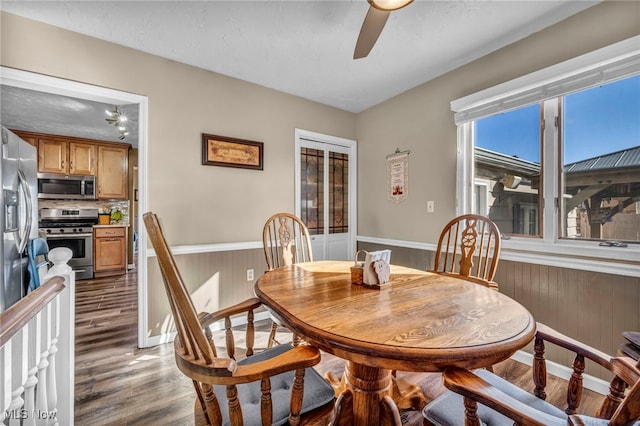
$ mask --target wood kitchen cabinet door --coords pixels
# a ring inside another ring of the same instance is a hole
[[[97,174],[98,188],[97,195],[99,199],[127,199],[128,146],[124,147],[110,146],[98,146],[98,167]]]
[[[68,155],[67,142],[62,140],[52,140],[40,138],[38,142],[38,172],[43,173],[57,173],[68,174],[69,170],[68,163]]]
[[[69,172],[73,175],[96,175],[97,153],[97,149],[96,145],[70,142],[69,145]]]
[[[99,277],[125,274],[127,267],[126,228],[122,227],[104,227],[104,228],[94,228],[94,277]]]

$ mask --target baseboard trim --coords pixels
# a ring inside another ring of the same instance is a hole
[[[588,389],[606,396],[609,392],[609,383],[603,380],[587,374],[583,374],[583,386]],[[563,365],[547,360],[546,363],[547,373],[566,380],[569,380],[573,372],[572,369]],[[510,358],[516,361],[520,362],[529,366],[533,366],[533,355],[525,351],[519,350]]]

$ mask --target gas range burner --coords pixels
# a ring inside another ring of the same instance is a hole
[[[85,223],[83,224],[71,224],[62,226],[58,225],[54,226],[49,226],[41,224],[38,229],[43,232],[47,235],[59,235],[66,234],[71,235],[92,233],[93,224],[89,223]]]
[[[78,234],[87,234],[92,232],[92,226],[98,223],[98,209],[94,208],[72,209],[64,209],[44,208],[39,211],[40,218],[39,225],[39,230],[48,235],[54,235],[67,234],[71,235]]]

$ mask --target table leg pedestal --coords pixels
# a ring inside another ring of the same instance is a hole
[[[412,410],[421,411],[426,406],[427,402],[425,395],[421,388],[416,384],[406,380],[406,378],[401,379],[397,377],[397,373],[395,370],[392,374],[392,388],[391,397],[400,410]]]
[[[406,380],[406,378],[400,379],[394,374],[392,374],[392,381],[390,394],[395,404],[399,410],[415,410],[420,411],[426,406],[427,400],[421,388],[416,384]],[[337,399],[346,388],[345,379],[345,374],[339,377],[330,371],[325,373],[325,377],[335,389],[335,395]]]
[[[396,423],[395,419],[399,419],[398,409],[391,398],[385,398],[391,394],[391,370],[366,366],[349,361],[345,367],[345,372],[336,388],[336,394],[340,393],[337,400],[334,425],[349,424],[356,426],[366,426],[382,424],[384,419],[392,424]]]

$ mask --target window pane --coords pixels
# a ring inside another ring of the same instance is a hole
[[[329,208],[330,212],[329,217],[329,234],[348,232],[348,154],[329,152]]]
[[[542,228],[540,224],[542,182],[540,172],[541,134],[540,133],[540,105],[537,104],[477,120],[474,124],[475,144],[474,156],[475,171],[474,212],[485,215],[495,222],[503,234],[539,236]]]
[[[640,75],[565,96],[563,104],[562,137],[563,146],[562,207],[562,236],[567,238],[640,241],[640,215],[636,204],[640,201],[640,118]]]
[[[319,150],[307,148],[301,148],[301,219],[307,227],[310,234],[313,235],[322,234],[324,231],[324,224],[323,220],[324,216],[324,152]]]

